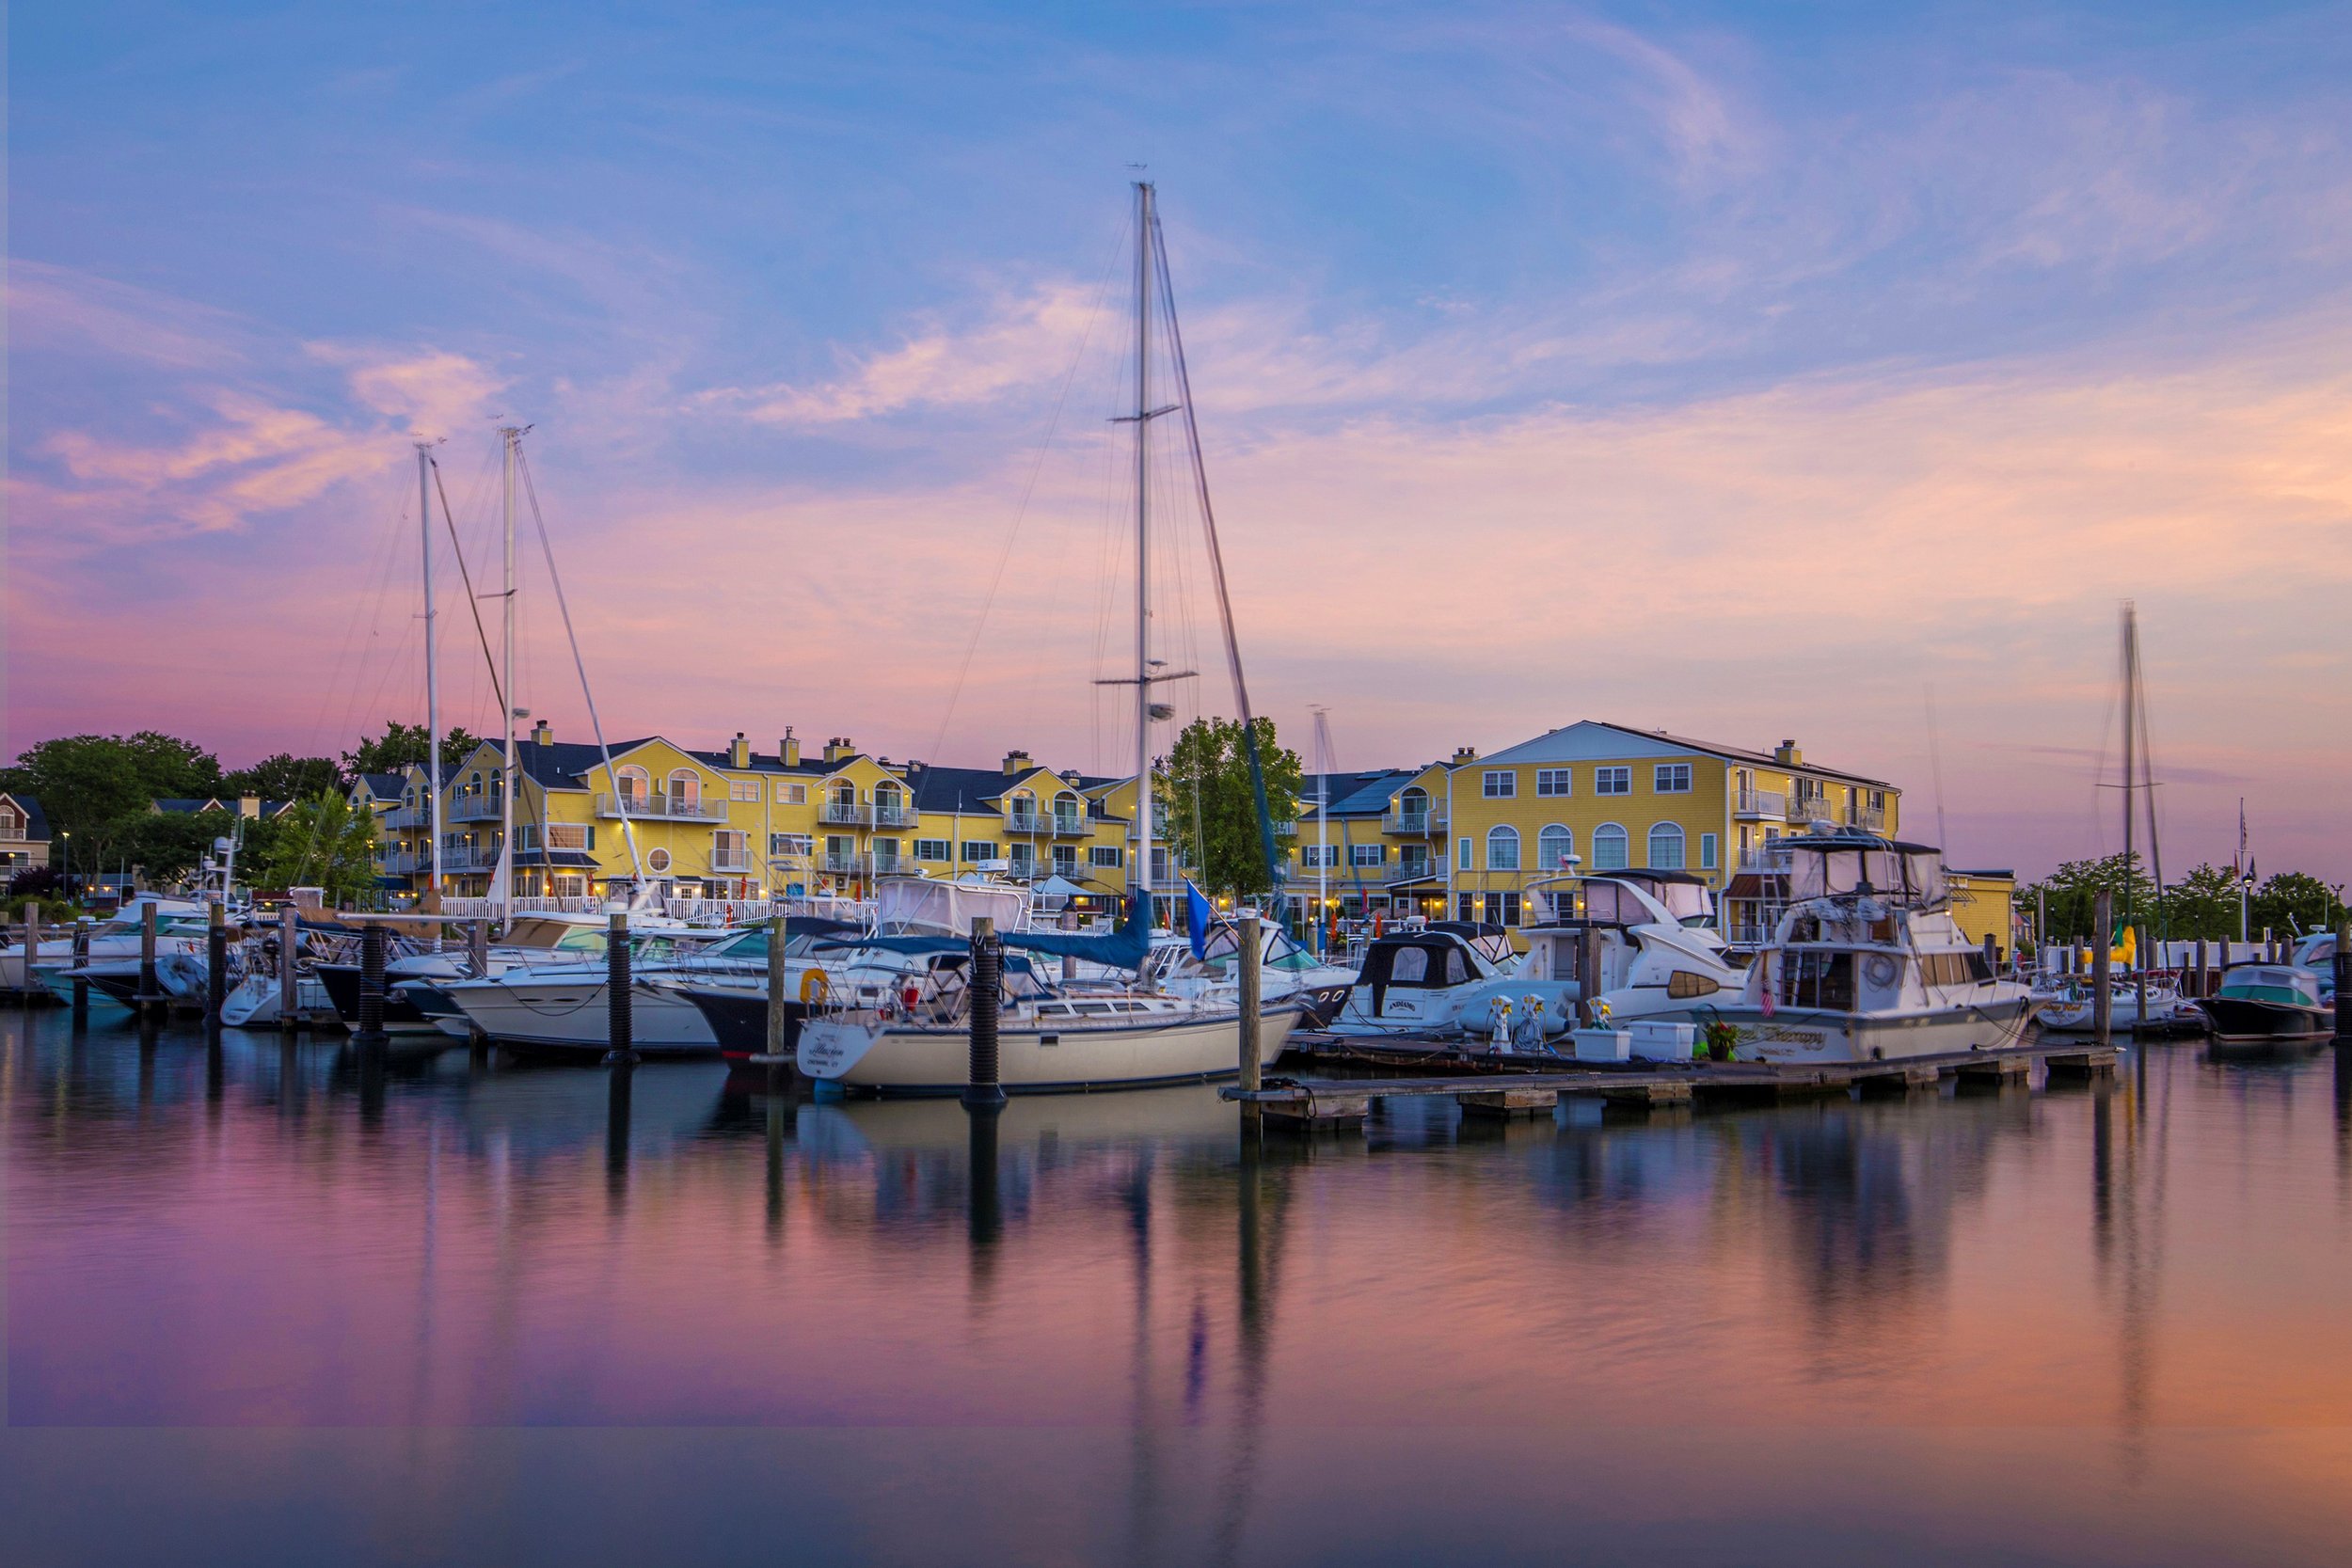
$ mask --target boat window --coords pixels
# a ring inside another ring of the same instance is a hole
[[[1046,1004],[1041,1003],[1035,1010],[1041,1016],[1069,1016],[1070,1008],[1064,1004]]]
[[[1794,951],[1782,954],[1778,991],[1782,1006],[1850,1012],[1854,1003],[1852,954],[1845,952]]]
[[[1429,955],[1425,949],[1416,946],[1404,946],[1393,950],[1388,979],[1393,984],[1413,985],[1426,985],[1429,969]]]
[[[1678,970],[1671,975],[1668,986],[1669,996],[1677,1000],[1715,994],[1721,988],[1718,982],[1709,977]]]
[[[1447,950],[1446,984],[1450,986],[1465,984],[1470,978],[1467,961],[1464,954],[1458,948]]]
[[[1099,1002],[1087,1002],[1074,1005],[1074,1011],[1081,1016],[1105,1016],[1113,1010],[1109,1004]]]

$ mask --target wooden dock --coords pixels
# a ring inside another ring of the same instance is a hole
[[[2051,1082],[2088,1081],[2115,1071],[2118,1049],[2080,1040],[2044,1040],[2014,1047],[1886,1061],[1793,1067],[1735,1062],[1620,1066],[1580,1065],[1555,1058],[1468,1053],[1415,1054],[1411,1065],[1429,1064],[1426,1076],[1384,1078],[1270,1079],[1256,1091],[1226,1086],[1223,1097],[1259,1105],[1267,1125],[1296,1131],[1340,1130],[1360,1126],[1374,1100],[1451,1097],[1468,1117],[1550,1116],[1563,1096],[1597,1098],[1613,1105],[1648,1109],[1712,1102],[1773,1103],[1840,1096],[1936,1092],[1947,1076],[1968,1087],[2023,1084],[2038,1061]]]

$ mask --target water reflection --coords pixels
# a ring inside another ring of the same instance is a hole
[[[1254,1143],[1211,1091],[1021,1100],[977,1117],[954,1101],[821,1101],[762,1076],[653,1062],[628,1072],[528,1067],[458,1052],[358,1053],[344,1041],[92,1027],[49,1013],[0,1036],[0,1095],[10,1202],[9,1397],[17,1426],[708,1426],[1094,1433],[1080,1537],[1058,1555],[1138,1561],[1258,1560],[1291,1544],[1298,1488],[1343,1481],[1284,1433],[1449,1433],[1421,1462],[1437,1465],[1499,1433],[1548,1453],[1578,1433],[1901,1430],[1957,1454],[1992,1431],[2103,1430],[2116,1486],[2154,1488],[2168,1432],[2262,1424],[2293,1433],[2352,1403],[2352,1361],[2327,1338],[2278,1357],[2261,1325],[2325,1321],[2352,1281],[2344,1178],[2352,1103],[2344,1062],[2207,1063],[2190,1047],[2148,1052],[2113,1085],[1624,1118],[1580,1103],[1538,1123],[1467,1124],[1446,1099],[1391,1102],[1360,1140]],[[859,1513],[872,1555],[923,1558],[951,1525],[915,1507]],[[2229,1480],[2291,1513],[2311,1463]]]

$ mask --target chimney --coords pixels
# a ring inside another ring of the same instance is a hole
[[[792,726],[787,726],[784,736],[779,744],[779,756],[781,764],[787,768],[797,767],[800,762],[800,744],[794,736]]]
[[[1003,771],[1008,775],[1017,775],[1029,769],[1033,764],[1026,751],[1013,750],[1007,752],[1003,761]]]
[[[237,807],[238,815],[246,819],[255,820],[260,818],[262,801],[258,796],[242,796],[238,798]]]
[[[827,740],[823,759],[829,764],[840,762],[855,755],[856,749],[852,740],[846,736],[831,737]]]
[[[746,768],[750,766],[751,750],[744,731],[738,731],[729,748],[730,767],[739,769]]]
[[[1452,758],[1452,766],[1458,768],[1467,766],[1477,761],[1479,754],[1475,748],[1467,746],[1457,748]]]
[[[1802,764],[1803,754],[1793,738],[1784,738],[1775,749],[1773,754],[1775,761],[1785,767],[1796,767]]]
[[[532,732],[532,738],[538,744],[544,746],[551,746],[553,742],[549,722],[544,719],[537,721]]]

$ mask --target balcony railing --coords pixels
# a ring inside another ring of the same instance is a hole
[[[381,875],[405,876],[413,875],[421,870],[429,870],[429,857],[409,849],[389,849],[380,856],[378,863]]]
[[[1780,820],[1787,816],[1787,798],[1785,792],[1746,787],[1738,791],[1736,814],[1740,816]]]
[[[1874,832],[1883,832],[1886,822],[1886,814],[1883,808],[1873,808],[1857,803],[1849,809],[1848,817],[1850,825]]]
[[[1764,846],[1741,851],[1738,857],[1736,869],[1741,873],[1771,875],[1786,874],[1789,866],[1788,851],[1772,846]]]
[[[880,827],[910,827],[918,824],[920,815],[919,810],[910,803],[877,802],[871,807],[873,823]]]
[[[871,805],[850,800],[827,800],[819,805],[818,819],[821,824],[839,826],[873,826],[875,819],[875,808]]]
[[[1447,827],[1448,814],[1443,806],[1432,806],[1424,810],[1413,811],[1392,809],[1384,815],[1382,824],[1383,832],[1410,836],[1442,835]]]
[[[388,830],[412,829],[430,826],[430,809],[424,805],[401,805],[383,815],[381,821]]]
[[[1427,860],[1405,861],[1384,871],[1380,879],[1385,883],[1395,883],[1423,879],[1441,874],[1442,868],[1438,863]]]
[[[866,870],[866,857],[854,854],[827,853],[820,857],[818,863],[818,868],[824,873],[837,875],[860,875]]]
[[[655,819],[724,821],[729,814],[725,800],[652,793],[616,796],[600,792],[595,796],[595,810],[597,817],[611,819],[625,816],[634,819]]]
[[[498,861],[498,851],[495,846],[453,846],[443,847],[441,860],[444,872],[471,872],[495,870]],[[429,856],[423,863],[429,870]]]
[[[461,821],[501,820],[502,814],[502,797],[485,794],[467,794],[454,797],[446,804],[445,820]]]
[[[1049,814],[1014,812],[1007,816],[1007,830],[1009,834],[1041,835],[1053,832],[1054,819]]]
[[[748,849],[735,849],[714,848],[710,856],[711,870],[716,873],[750,873],[755,867],[754,854]]]

